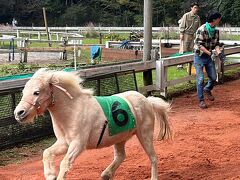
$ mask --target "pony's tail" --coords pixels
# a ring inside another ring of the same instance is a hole
[[[151,97],[147,97],[148,101],[153,105],[153,109],[155,114],[155,119],[157,119],[160,123],[160,131],[158,135],[158,140],[172,139],[172,133],[169,122],[168,121],[168,112],[170,111],[171,107],[171,106],[167,101],[166,103],[163,99],[156,97],[149,96]]]

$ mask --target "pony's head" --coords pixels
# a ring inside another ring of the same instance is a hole
[[[92,95],[92,91],[88,90],[82,89],[80,85],[81,80],[76,74],[60,71],[50,71],[43,68],[43,69],[38,70],[26,84],[23,90],[23,95],[21,100],[15,109],[14,113],[16,121],[23,122],[33,122],[34,118],[39,115],[43,115],[47,108],[54,105],[55,96],[54,93],[54,89],[57,89],[61,91],[65,94],[66,98],[72,99],[77,96],[83,94],[87,94]]]

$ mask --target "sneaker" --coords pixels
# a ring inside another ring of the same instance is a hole
[[[207,106],[204,101],[200,101],[199,103],[199,107],[202,109],[206,109],[207,107]]]
[[[177,65],[177,69],[183,69],[183,65]]]
[[[214,101],[214,97],[211,92],[212,91],[205,90],[204,91],[207,96],[208,100],[213,101]]]

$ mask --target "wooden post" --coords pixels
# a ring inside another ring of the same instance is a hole
[[[74,40],[74,48],[73,52],[74,54],[73,53],[74,57],[73,60],[74,58],[74,69],[77,70],[77,57],[76,44],[76,40]]]
[[[43,7],[43,13],[45,26],[46,28],[47,38],[50,42],[50,37],[48,28],[47,19],[45,7]],[[52,45],[49,41],[49,47],[53,46]]]
[[[143,57],[143,62],[151,60],[151,56],[152,40],[152,0],[144,0],[144,40]],[[152,77],[152,71],[150,70],[146,71],[144,71],[143,74],[144,82],[144,86],[151,85],[153,84]],[[151,93],[147,93],[148,95]]]
[[[151,60],[150,53],[151,55],[152,41],[152,0],[144,0],[144,40],[143,57],[143,61]]]
[[[63,60],[67,60],[67,51],[65,51],[67,50],[63,51]],[[67,39],[64,38],[63,41],[65,42],[63,43],[64,47],[66,47],[68,42]]]
[[[102,33],[100,31],[99,36],[99,44],[102,44]]]
[[[27,60],[28,52],[26,51],[24,51],[23,56],[23,62],[27,62]],[[27,40],[24,40],[24,42],[23,46],[26,47],[27,47]]]
[[[188,70],[188,75],[191,76],[192,74],[192,66],[193,68],[192,63],[188,63],[188,68],[187,66]],[[188,83],[191,83],[191,80],[189,80]]]

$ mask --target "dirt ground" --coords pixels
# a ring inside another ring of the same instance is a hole
[[[158,157],[158,161],[159,179],[169,180],[176,179],[208,179],[228,179],[235,180],[240,179],[240,109],[240,79],[235,81],[227,82],[222,85],[218,85],[214,90],[215,102],[206,101],[210,108],[203,110],[197,107],[196,93],[190,93],[173,99],[172,106],[172,111],[169,116],[172,127],[175,133],[173,141],[167,142],[153,140]],[[111,161],[113,157],[113,149],[111,147],[98,150],[88,150],[81,154],[75,162],[67,177],[70,180],[94,180],[99,179],[101,172]],[[133,180],[150,179],[150,166],[146,155],[140,146],[136,137],[134,137],[127,143],[126,148],[127,157],[116,173],[115,180]],[[0,167],[0,180],[25,180],[29,179],[34,180],[44,179],[43,174],[43,167],[40,156],[34,157],[30,160],[15,164],[8,165],[4,167]],[[57,161],[59,164],[60,157]]]
[[[60,60],[60,53],[52,52],[29,52],[28,55],[28,60],[27,58],[28,63],[39,64],[60,64],[65,62],[66,63],[68,61]],[[21,60],[21,58],[20,53],[15,53],[14,55],[14,59],[13,61],[13,56],[11,53],[9,62],[9,54],[7,53],[3,54],[0,54],[0,64],[18,64]],[[174,54],[178,51],[178,47],[170,48],[168,48],[162,47],[162,57],[165,57]],[[121,53],[113,53],[112,51],[111,58],[112,56],[116,59],[114,60],[119,59],[119,61],[124,61],[125,58],[121,58]],[[73,59],[73,54],[69,53],[68,56],[68,60]],[[104,56],[107,56],[108,58],[105,59],[105,61],[111,61],[110,57],[109,59],[109,52],[108,54]],[[129,58],[131,59],[135,59],[134,58],[130,56]],[[90,53],[89,55],[89,61],[90,59]]]
[[[60,60],[60,53],[58,53],[52,52],[54,53],[46,52],[48,53],[40,52],[42,53],[34,52],[29,52],[28,55],[28,63],[37,64],[59,64],[63,63],[63,60]],[[21,58],[20,54],[19,53],[15,53],[14,56],[14,61],[11,53],[10,60],[12,61],[9,61],[9,54],[5,54],[7,53],[3,54],[0,54],[0,64],[18,64],[20,62]],[[72,56],[73,55],[69,54],[69,58],[72,58]]]

